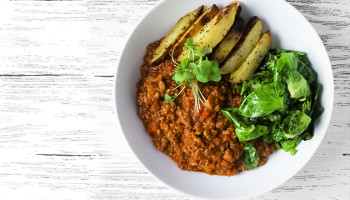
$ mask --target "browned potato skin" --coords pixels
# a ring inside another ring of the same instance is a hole
[[[269,30],[267,32],[262,34],[257,45],[255,47],[239,68],[236,71],[232,72],[230,78],[232,83],[239,83],[244,81],[248,79],[255,71],[268,52],[271,46],[272,40],[272,36]]]
[[[241,3],[238,1],[235,1],[228,3],[227,6],[238,3]]]
[[[221,41],[226,35],[229,30],[232,26],[235,20],[236,13],[240,10],[240,4],[239,2],[235,2],[230,5],[227,6],[223,9],[212,19],[202,27],[200,31],[199,31],[192,37],[198,49],[202,49],[203,47],[208,46],[213,49],[217,44],[219,44]],[[187,57],[188,53],[188,50],[183,50],[181,54],[176,60],[180,61]]]
[[[222,63],[226,58],[234,47],[239,41],[244,31],[244,21],[241,17],[237,16],[236,17],[235,22],[225,37],[221,42],[216,48],[212,57],[212,60],[214,60],[218,62],[218,63]]]
[[[219,9],[214,3],[211,7],[204,11],[203,12],[191,26],[191,27],[187,29],[187,30],[179,40],[174,46],[172,50],[174,52],[171,52],[173,57],[175,57],[175,58],[179,56],[183,50],[183,47],[187,40],[187,39],[191,38],[208,22],[219,12]]]
[[[226,58],[226,59],[223,63],[220,69],[222,74],[226,74],[230,73],[234,71],[238,68],[253,49],[255,47],[259,40],[262,28],[262,24],[261,20],[257,17],[252,17],[249,21],[246,26],[243,34],[236,46],[234,47]]]
[[[186,15],[179,19],[175,26],[172,29],[162,40],[162,41],[158,47],[155,51],[153,55],[152,62],[152,66],[155,66],[161,63],[169,52],[176,42],[183,34],[193,23],[203,11],[204,6],[202,5],[197,9],[191,12],[186,14]]]

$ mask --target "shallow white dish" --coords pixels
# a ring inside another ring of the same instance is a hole
[[[334,92],[333,75],[328,55],[322,42],[316,32],[309,23],[294,7],[282,0],[263,1],[259,0],[241,0],[242,6],[241,16],[247,21],[253,16],[258,16],[262,19],[264,30],[270,29],[273,36],[273,46],[282,48],[307,52],[313,67],[318,73],[318,80],[323,86],[321,102],[325,110],[315,124],[315,134],[311,141],[303,141],[298,147],[298,152],[294,157],[281,150],[270,156],[268,162],[263,166],[248,172],[243,172],[231,177],[211,176],[204,173],[181,171],[174,162],[164,154],[156,150],[137,115],[136,92],[136,87],[140,74],[140,68],[148,44],[165,36],[180,17],[203,4],[209,6],[215,3],[221,8],[232,0],[209,0],[205,1],[197,0],[164,0],[154,7],[139,23],[128,39],[120,57],[115,84],[116,109],[120,127],[129,145],[142,164],[156,177],[170,187],[179,191],[196,197],[216,199],[242,199],[258,195],[275,188],[296,174],[310,159],[320,144],[327,130],[333,107]]]

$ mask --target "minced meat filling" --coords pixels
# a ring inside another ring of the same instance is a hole
[[[164,102],[164,95],[168,94],[172,96],[179,92],[183,87],[178,87],[172,77],[172,72],[176,69],[176,65],[169,59],[156,66],[152,67],[150,63],[153,53],[159,42],[151,43],[147,48],[147,52],[144,58],[144,63],[141,67],[141,79],[138,84],[137,102],[138,104],[138,115],[142,120],[146,130],[156,148],[167,155],[178,164],[179,168],[186,170],[204,172],[210,174],[231,176],[246,169],[242,162],[242,157],[244,144],[239,141],[234,132],[234,125],[229,122],[220,110],[229,107],[239,107],[240,103],[240,98],[235,89],[233,84],[229,82],[226,76],[222,76],[222,80],[218,82],[209,82],[204,84],[198,83],[200,89],[206,99],[205,103],[201,103],[201,108],[197,111],[194,104],[194,97],[191,88],[185,88],[183,93],[174,101],[174,105]],[[261,139],[257,139],[252,142],[256,148],[260,157],[259,166],[265,164],[268,156],[275,150],[274,145],[267,144]]]

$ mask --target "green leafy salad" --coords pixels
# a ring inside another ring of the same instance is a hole
[[[235,132],[239,140],[245,144],[244,149],[244,163],[247,169],[253,169],[258,165],[259,157],[256,150],[252,144],[247,142],[262,136],[265,142],[274,143],[277,148],[281,148],[293,155],[297,153],[296,147],[303,140],[310,140],[313,136],[313,124],[315,120],[324,111],[319,101],[321,86],[317,81],[317,74],[312,68],[306,53],[302,52],[280,49],[272,49],[268,53],[258,69],[250,78],[242,83],[235,85],[240,92],[242,104],[237,108],[226,108],[221,111],[235,127]]]
[[[240,107],[226,108],[221,110],[228,120],[235,125],[235,132],[239,140],[244,143],[243,162],[247,169],[254,169],[259,164],[259,156],[255,148],[249,141],[261,137],[268,143],[274,143],[277,149],[282,149],[294,156],[297,152],[296,148],[302,140],[310,140],[313,136],[313,123],[318,116],[324,111],[319,101],[321,86],[317,81],[317,74],[312,68],[306,53],[298,51],[294,51],[281,49],[272,49],[265,57],[257,71],[247,80],[235,86],[240,92],[241,103]],[[177,63],[173,60],[178,65],[172,76],[178,85],[177,87],[183,86],[181,91],[174,96],[164,95],[165,102],[173,105],[175,98],[179,96],[188,85],[192,89],[195,99],[195,106],[198,111],[200,108],[200,103],[204,103],[205,99],[198,86],[197,81],[204,83],[211,81],[217,82],[221,80],[221,76],[219,65],[216,61],[209,61],[206,55],[212,53],[212,49],[208,47],[198,50],[192,39],[188,39],[183,48],[185,50],[189,50],[188,57]]]

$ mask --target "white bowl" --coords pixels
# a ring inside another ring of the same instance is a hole
[[[209,6],[215,3],[222,8],[232,0],[209,0],[205,1],[197,0],[164,0],[154,7],[139,23],[128,39],[120,57],[116,78],[115,89],[116,109],[119,121],[119,126],[131,148],[142,164],[156,177],[170,187],[184,193],[197,197],[217,199],[242,199],[258,195],[275,188],[295,175],[310,159],[320,144],[326,132],[331,116],[333,105],[334,93],[333,76],[329,58],[324,46],[317,33],[309,23],[294,7],[282,0],[271,0],[267,1],[257,0],[241,0],[242,6],[242,16],[246,21],[253,16],[259,16],[263,22],[264,29],[270,29],[273,36],[273,46],[287,49],[298,50],[307,52],[313,67],[318,73],[318,80],[323,86],[321,102],[325,110],[315,124],[315,135],[311,140],[302,142],[297,148],[298,152],[294,157],[281,150],[270,156],[267,163],[263,166],[247,172],[242,172],[235,176],[229,177],[208,175],[203,173],[183,171],[166,155],[156,150],[137,115],[136,85],[140,76],[140,68],[148,44],[165,36],[180,17],[196,8],[204,3]]]

